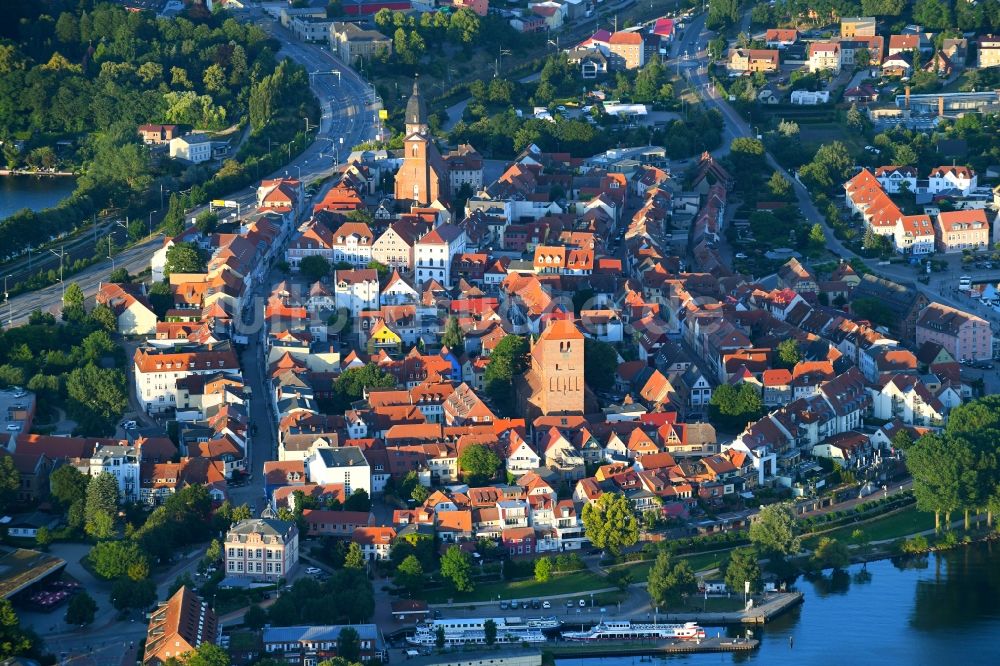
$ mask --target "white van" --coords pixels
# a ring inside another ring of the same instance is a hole
[[[959,284],[958,289],[964,291],[971,291],[971,277],[967,276],[961,276],[959,280]]]

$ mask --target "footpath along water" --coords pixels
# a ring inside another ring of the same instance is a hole
[[[653,660],[682,661],[686,664],[718,664],[743,663],[784,666],[947,665],[973,666],[1000,665],[1000,544],[978,544],[971,547],[904,560],[878,562],[850,567],[847,571],[814,579],[799,578],[795,587],[805,593],[805,602],[762,628],[751,628],[761,647],[751,653],[686,655],[682,657],[658,657]],[[649,663],[649,656],[557,660],[557,666],[601,666]],[[708,635],[743,636],[746,628],[705,627]]]

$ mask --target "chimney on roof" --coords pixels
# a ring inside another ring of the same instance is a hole
[[[938,97],[938,117],[944,117],[944,99],[943,95]]]
[[[907,111],[910,110],[910,99],[911,89],[910,85],[905,85],[905,108]]]

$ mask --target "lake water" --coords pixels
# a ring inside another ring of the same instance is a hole
[[[0,176],[0,221],[19,210],[25,208],[40,210],[54,206],[73,192],[76,186],[76,179],[71,177]]]
[[[876,562],[865,567],[853,566],[845,573],[816,580],[799,579],[795,587],[805,593],[805,603],[761,629],[753,630],[762,645],[751,654],[703,654],[653,659],[653,666],[680,660],[687,664],[747,664],[811,666],[917,665],[952,666],[1000,665],[1000,544],[982,544],[937,555],[929,555],[906,563]],[[631,664],[649,666],[649,661],[629,657],[594,659],[559,659],[556,666],[602,666]],[[705,628],[709,635],[723,634],[742,635],[741,628]]]

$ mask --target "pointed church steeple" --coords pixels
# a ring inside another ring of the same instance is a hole
[[[412,93],[405,110],[405,130],[406,136],[416,133],[422,135],[426,135],[428,131],[426,105],[419,90],[418,75],[414,79]]]

